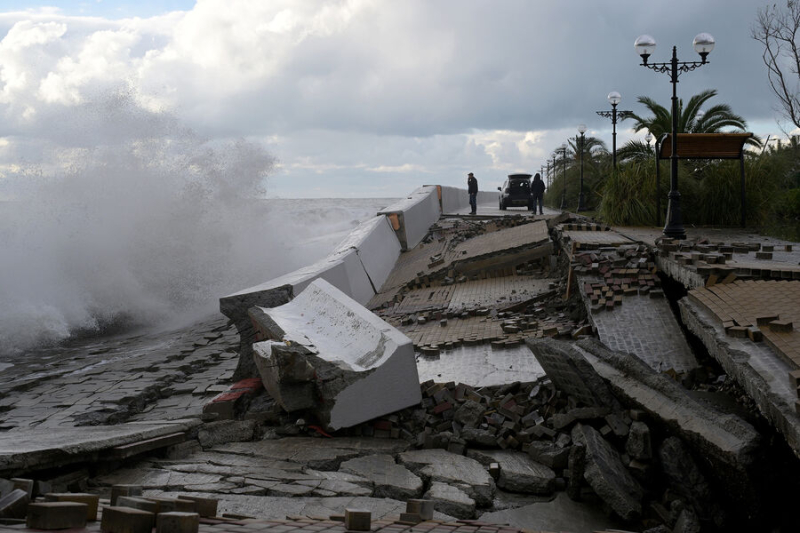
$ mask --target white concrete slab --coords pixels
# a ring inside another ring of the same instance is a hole
[[[332,255],[336,255],[351,250],[355,250],[375,290],[379,290],[391,272],[401,252],[401,245],[386,216],[380,215],[361,224],[336,248]],[[366,303],[358,297],[354,298],[361,303]]]
[[[418,374],[411,341],[400,332],[376,316],[326,281],[319,279],[314,281],[292,301],[282,306],[264,310],[286,334],[284,339],[303,345],[317,357],[341,370],[341,376],[335,377],[320,386],[323,394],[324,412],[319,413],[323,423],[332,430],[354,425],[419,403],[421,399]]]

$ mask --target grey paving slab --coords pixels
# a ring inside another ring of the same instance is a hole
[[[507,384],[514,381],[531,382],[541,378],[545,372],[528,347],[523,344],[499,350],[494,348],[489,344],[480,344],[441,352],[437,357],[431,358],[422,355],[417,358],[417,369],[421,381],[433,380],[437,382],[453,381],[479,387]]]
[[[622,304],[614,307],[613,311],[590,312],[591,319],[597,329],[600,340],[611,349],[635,354],[657,371],[665,371],[671,368],[680,374],[699,366],[666,299],[662,298],[654,299],[644,295],[625,295],[622,300]]]

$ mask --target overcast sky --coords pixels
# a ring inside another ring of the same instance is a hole
[[[671,90],[668,76],[642,68],[632,45],[639,34],[651,34],[659,45],[650,61],[667,61],[675,44],[680,60],[695,61],[691,40],[699,32],[710,32],[718,42],[708,65],[680,77],[678,95],[685,98],[711,87],[720,93],[711,103],[729,103],[758,135],[780,134],[759,45],[749,34],[758,9],[775,0],[673,0],[669,2],[574,0],[553,1],[401,0],[199,0],[71,1],[0,0],[0,177],[33,164],[45,168],[68,163],[53,156],[94,138],[65,134],[62,122],[74,122],[76,110],[92,118],[82,125],[107,143],[117,135],[95,103],[121,91],[131,96],[145,120],[138,126],[146,129],[155,112],[210,140],[244,139],[264,145],[278,162],[266,183],[269,197],[392,197],[404,195],[423,183],[464,186],[467,172],[474,171],[483,190],[499,185],[507,173],[538,171],[555,148],[575,133],[578,123],[587,123],[589,133],[611,144],[611,123],[594,112],[611,108],[605,96],[614,89],[623,95],[619,109],[643,112],[635,97],[646,94],[668,107]],[[618,130],[618,145],[632,137],[624,122]]]

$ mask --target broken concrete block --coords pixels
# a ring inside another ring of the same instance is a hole
[[[644,422],[634,421],[631,425],[629,434],[626,443],[625,450],[628,455],[634,459],[643,460],[648,460],[652,458],[651,440],[649,427]]]
[[[350,531],[370,531],[371,527],[371,511],[362,509],[345,509],[345,528]]]
[[[243,420],[239,421],[229,420],[221,420],[202,425],[198,433],[198,441],[203,448],[209,448],[219,444],[230,442],[239,442],[252,440],[256,422],[255,420]]]
[[[548,495],[552,493],[554,489],[555,474],[552,469],[534,460],[525,453],[507,450],[495,451],[486,451],[470,450],[469,456],[484,464],[495,462],[499,465],[499,476],[497,482],[497,486],[502,489],[511,492]]]
[[[0,499],[0,518],[25,518],[28,505],[30,501],[28,494],[24,490],[18,489],[14,489],[8,494]]]
[[[218,507],[218,500],[213,498],[207,498],[195,496],[184,495],[180,495],[178,499],[193,501],[196,503],[197,512],[201,517],[208,518],[216,516]]]
[[[111,506],[115,506],[119,496],[142,496],[142,489],[141,485],[119,484],[112,486],[110,500]]]
[[[459,455],[453,454],[441,449],[425,449],[405,452],[399,454],[399,462],[423,478],[452,485],[463,484],[465,490],[470,498],[481,507],[491,506],[495,491],[495,482],[486,470],[483,465],[474,459]]]
[[[585,446],[581,444],[577,444],[570,447],[568,464],[569,472],[568,478],[567,493],[570,499],[574,501],[580,500],[581,494],[581,488],[584,478],[586,457]]]
[[[156,533],[197,533],[199,529],[199,524],[200,514],[191,512],[165,512],[157,515],[156,520]]]
[[[459,488],[448,484],[437,482],[432,482],[430,489],[425,493],[425,498],[434,502],[434,509],[440,512],[461,519],[469,519],[475,517],[476,502],[463,491]]]
[[[131,508],[110,506],[103,508],[101,524],[101,531],[104,533],[150,533],[154,526],[155,516],[153,513]]]
[[[569,447],[560,448],[555,443],[548,441],[532,441],[528,448],[528,453],[531,458],[538,463],[542,464],[554,470],[561,470],[567,467],[570,451]]]
[[[390,455],[372,455],[351,459],[342,463],[339,469],[342,472],[350,473],[370,480],[374,487],[374,497],[381,497],[399,500],[404,500],[421,496],[424,488],[423,480],[403,466],[396,464],[394,458]]]
[[[583,354],[600,376],[604,378],[615,393],[629,406],[645,412],[648,419],[659,420],[675,435],[679,437],[711,466],[711,471],[728,497],[736,501],[745,501],[752,496],[748,488],[751,484],[748,468],[754,461],[754,453],[760,441],[759,433],[748,423],[739,417],[719,410],[710,404],[700,403],[689,395],[686,390],[670,378],[653,370],[645,363],[630,354],[610,350],[597,341],[585,339],[573,344],[574,348]]]
[[[275,400],[282,404],[287,403],[287,393],[292,385],[310,383],[313,388],[313,410],[326,429],[335,430],[354,425],[419,403],[422,399],[412,343],[408,338],[324,280],[317,279],[292,301],[279,307],[261,310],[263,314],[250,313],[253,319],[267,322],[265,327],[278,328],[274,340],[256,343],[253,347],[265,387]],[[308,378],[313,369],[313,381],[302,381]]]
[[[526,343],[550,379],[557,388],[587,406],[606,406],[618,411],[621,407],[613,396],[608,386],[584,359],[568,348],[568,344],[551,339],[526,339]]]
[[[99,503],[99,496],[95,494],[83,493],[49,493],[44,495],[45,501],[52,502],[74,502],[86,504],[87,506],[86,521],[96,521]]]
[[[52,530],[63,529],[82,528],[86,526],[87,518],[87,505],[83,503],[73,502],[46,502],[42,503],[33,503],[28,506],[26,523],[26,527],[30,529]]]
[[[599,432],[588,425],[578,424],[573,428],[572,435],[573,441],[584,445],[586,449],[586,463],[584,477],[597,495],[602,499],[621,517],[625,520],[634,520],[641,516],[642,509],[641,504],[644,492],[640,485],[627,470],[617,451],[601,437]]]

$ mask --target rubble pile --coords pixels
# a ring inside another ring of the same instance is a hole
[[[712,285],[720,281],[730,282],[737,278],[752,279],[800,279],[800,268],[797,268],[797,260],[795,256],[788,256],[794,251],[792,244],[771,245],[758,242],[713,243],[706,239],[686,240],[678,240],[663,238],[657,242],[659,256],[689,269],[698,275],[708,284]],[[761,263],[758,261],[770,261],[777,258],[777,253],[790,259],[785,265],[774,263]]]
[[[648,295],[652,298],[663,298],[664,294],[660,287],[660,281],[656,274],[657,268],[651,259],[649,250],[644,245],[624,246],[605,249],[595,252],[575,253],[572,258],[572,269],[575,274],[586,279],[582,284],[583,293],[588,301],[592,312],[611,311],[617,306],[622,305],[624,296]]]

